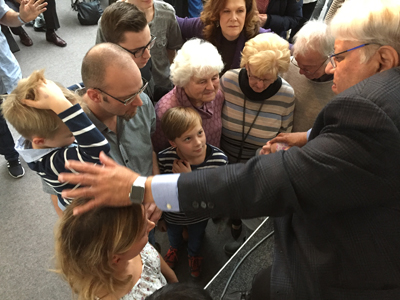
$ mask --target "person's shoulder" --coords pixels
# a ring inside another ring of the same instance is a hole
[[[222,150],[215,146],[208,144],[206,146],[211,148],[211,155],[206,159],[209,161],[220,162],[218,163],[226,164],[228,161],[228,159],[226,155]]]
[[[293,94],[294,97],[294,90],[292,86],[283,78],[281,76],[282,84],[281,88],[280,90],[285,92],[289,94]]]
[[[165,149],[160,151],[157,155],[159,157],[164,157],[168,156],[177,155],[176,148],[175,148],[172,146],[169,147]]]
[[[160,13],[168,15],[173,15],[174,19],[175,17],[175,10],[171,4],[161,1],[154,0],[154,7],[158,14],[159,13]]]
[[[237,68],[239,69],[231,69],[225,72],[225,74],[221,77],[224,78],[237,78],[239,74],[239,73],[241,70],[241,68]]]
[[[176,90],[176,88],[174,88],[174,89],[170,91],[161,98],[157,103],[155,107],[156,112],[164,112],[168,109],[172,107],[177,106],[178,102],[178,100],[175,92]]]

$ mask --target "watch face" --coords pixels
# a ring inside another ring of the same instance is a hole
[[[144,196],[144,192],[145,190],[144,186],[147,178],[139,176],[135,181],[132,186],[130,195],[130,199],[132,203],[138,204],[142,204]]]

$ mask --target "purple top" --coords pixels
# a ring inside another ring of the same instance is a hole
[[[204,26],[203,22],[199,18],[181,18],[176,16],[181,32],[183,40],[187,40],[195,37],[204,39],[202,32],[203,32]],[[240,67],[241,53],[247,40],[243,29],[237,40],[237,42],[234,56],[233,61],[229,69],[235,69]],[[269,29],[260,28],[258,33],[264,33],[272,31]],[[220,29],[217,38],[219,40],[224,38]],[[225,63],[224,54],[220,53],[222,57]]]
[[[188,98],[184,90],[179,87],[173,87],[175,88],[161,98],[157,103],[155,107],[156,115],[156,129],[152,137],[153,148],[156,153],[169,147],[170,145],[161,128],[161,119],[164,113],[170,108],[180,106],[194,108],[200,115],[202,119],[203,127],[206,137],[207,143],[217,147],[219,147],[220,143],[222,124],[221,116],[222,112],[222,108],[224,101],[224,95],[219,89],[214,100],[210,102],[206,102],[201,108],[194,107]]]

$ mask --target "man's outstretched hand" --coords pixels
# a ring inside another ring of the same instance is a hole
[[[65,163],[66,168],[79,173],[61,173],[58,178],[60,182],[68,182],[72,184],[79,184],[83,186],[73,190],[63,190],[62,196],[68,198],[92,198],[94,199],[85,204],[74,209],[74,215],[81,214],[99,206],[127,206],[131,205],[129,195],[133,183],[139,175],[131,170],[118,164],[101,151],[100,160],[103,165],[96,165],[89,163],[70,160]],[[146,196],[143,204],[147,210],[149,218],[153,221],[157,222],[162,212],[157,208],[151,196],[151,179],[148,179],[148,183],[146,183]]]

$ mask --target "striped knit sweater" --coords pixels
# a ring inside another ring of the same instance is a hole
[[[66,183],[60,183],[58,180],[58,175],[63,172],[72,172],[64,167],[66,160],[78,160],[82,162],[86,162],[99,163],[99,155],[102,150],[107,154],[110,150],[110,146],[108,142],[83,111],[78,103],[58,115],[68,127],[75,137],[77,144],[73,144],[67,147],[44,149],[32,149],[30,142],[21,138],[18,142],[17,150],[27,163],[29,167],[40,175],[45,182],[52,187],[57,194],[59,207],[64,210],[66,206],[70,204],[70,199],[65,199],[61,197],[61,192],[65,189],[72,189],[80,186]]]
[[[236,69],[226,72],[221,79],[221,86],[225,95],[225,101],[222,114],[222,127],[221,148],[228,157],[231,163],[237,162],[238,157],[242,141],[242,132],[248,135],[244,142],[240,161],[245,162],[255,155],[257,149],[262,147],[267,142],[281,132],[291,132],[293,124],[294,98],[293,88],[284,80],[278,78],[282,83],[278,91],[273,95],[268,98],[259,100],[250,99],[246,97],[241,88],[239,82],[239,77],[247,76],[246,69]],[[249,128],[253,122],[262,104],[261,110],[253,126],[249,132]],[[246,101],[245,120],[243,129],[243,113],[245,100]],[[246,83],[248,86],[248,81],[246,78]]]
[[[196,165],[191,165],[192,171],[197,170],[205,169],[214,168],[228,164],[228,160],[225,154],[219,149],[207,143],[207,150],[206,157],[203,163]],[[170,147],[158,153],[158,159],[160,171],[160,174],[167,174],[172,173],[172,168],[174,160],[180,159],[174,147]],[[163,216],[167,222],[172,224],[179,225],[188,225],[197,223],[209,219],[204,217],[189,217],[182,213],[168,213],[164,212]]]

